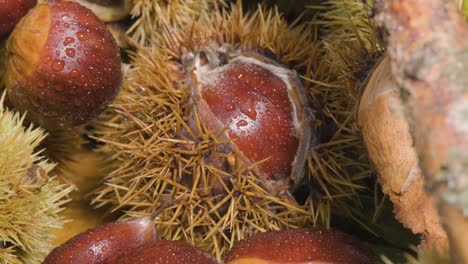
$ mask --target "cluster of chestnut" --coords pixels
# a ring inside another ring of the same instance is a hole
[[[75,1],[67,1],[53,0],[38,4],[36,0],[0,0],[0,37],[5,37],[9,35],[6,46],[5,70],[3,78],[3,85],[7,92],[9,102],[17,111],[28,112],[27,118],[35,124],[48,128],[85,123],[97,115],[115,98],[121,87],[122,77],[120,51],[113,36],[104,23],[94,12]],[[121,1],[94,1],[90,5],[98,7],[100,2],[104,7]]]
[[[47,128],[85,123],[97,115],[113,100],[120,90],[123,76],[119,48],[114,38],[102,20],[94,12],[80,4],[87,1],[67,1],[53,0],[37,5],[37,0],[0,0],[0,37],[10,34],[6,48],[6,71],[3,78],[9,101],[16,110],[29,113],[27,117],[30,121]],[[293,85],[283,85],[284,80],[294,79],[290,73],[282,70],[265,60],[246,55],[239,56],[222,69],[214,72],[203,65],[197,65],[198,84],[194,92],[203,99],[197,108],[201,112],[211,113],[212,109],[223,108],[229,114],[219,114],[209,120],[228,119],[236,122],[234,128],[228,131],[233,138],[240,138],[253,121],[260,120],[265,102],[279,102],[278,119],[289,116],[294,107],[283,98],[292,98],[296,105],[303,105],[301,94],[287,94]],[[154,228],[153,217],[147,216],[127,221],[115,222],[94,228],[73,238],[50,253],[43,263],[222,263],[217,259],[185,242],[160,240]],[[341,232],[318,228],[286,230],[258,234],[237,244],[225,259],[225,263],[302,263],[311,261],[329,263],[377,263],[377,258],[358,241]],[[284,143],[294,145],[292,153],[271,149],[267,140],[261,147],[277,154],[271,161],[263,164],[258,173],[269,179],[273,178],[278,184],[271,184],[271,191],[281,193],[285,184],[277,179],[276,166],[288,168],[278,174],[289,175],[298,169],[289,165],[304,163],[310,140],[311,128],[301,126],[309,123],[304,110],[295,115],[293,124],[284,122],[285,136],[270,128],[275,120],[266,120],[264,135],[290,140]],[[253,105],[239,104],[240,113],[232,111],[224,100],[227,94],[213,92],[213,82],[202,82],[217,73],[215,80],[226,80],[227,84],[235,76],[243,76],[243,86],[233,85],[225,93],[243,94],[249,87],[248,83],[253,81],[269,72],[276,73],[283,78],[269,77],[269,83],[258,89],[257,97],[250,98]],[[253,149],[256,142],[244,141],[246,146],[236,146],[245,152],[245,160],[256,159]],[[277,84],[278,93],[264,100],[261,96],[270,84]],[[111,5],[114,1],[104,0],[90,2],[88,7]],[[284,166],[276,160],[283,160],[283,156],[288,157]],[[245,119],[238,120],[232,116],[237,114]],[[213,122],[214,127],[220,124]]]
[[[153,216],[145,216],[125,221],[115,222],[96,227],[74,237],[62,245],[56,248],[46,257],[44,264],[53,264],[92,263],[96,264],[113,263],[135,263],[156,264],[168,263],[191,264],[216,264],[221,262],[203,251],[185,242],[163,240],[159,239],[153,223]],[[232,264],[239,264],[308,263],[328,263],[365,264],[377,263],[377,258],[356,239],[342,232],[318,228],[303,228],[259,233],[248,239],[240,241],[231,251],[225,259],[225,263]]]

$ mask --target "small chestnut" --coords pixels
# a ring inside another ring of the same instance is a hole
[[[54,249],[45,259],[44,264],[81,264],[85,263],[102,264],[107,264],[114,263],[122,255],[149,242],[154,241],[158,239],[154,225],[152,216],[146,216],[127,221],[115,222],[99,226],[89,230],[74,237],[62,245]]]
[[[191,86],[195,111],[202,122],[210,129],[224,138],[229,140],[231,144],[223,146],[225,152],[237,152],[242,163],[247,167],[253,164],[257,164],[255,172],[269,191],[274,194],[284,193],[293,185],[298,183],[303,176],[306,157],[313,141],[312,114],[306,101],[304,90],[296,73],[259,54],[242,52],[225,55],[223,47],[215,51],[209,46],[204,53],[197,54],[188,64],[191,71]]]
[[[378,263],[377,257],[361,243],[357,239],[339,231],[320,228],[307,229],[303,228],[269,232],[257,234],[248,239],[240,241],[231,251],[226,260],[226,264],[261,264],[267,264],[286,263],[290,264],[315,263],[357,264],[373,264]]]
[[[116,261],[116,264],[164,264],[168,263],[187,264],[221,264],[221,262],[199,249],[185,242],[181,241],[160,240],[149,243],[139,248],[124,255]]]
[[[5,83],[10,103],[18,110],[23,112],[27,111],[30,121],[49,128],[59,125],[76,125],[84,123],[97,115],[115,98],[121,87],[122,77],[120,51],[112,35],[104,24],[88,9],[76,3],[64,1],[50,1],[34,8],[20,21],[12,33],[7,43],[7,57],[5,79]]]
[[[4,36],[11,32],[14,27],[23,16],[32,8],[37,4],[37,0],[0,0],[0,37]]]

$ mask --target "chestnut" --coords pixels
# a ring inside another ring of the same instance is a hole
[[[300,229],[293,229],[278,231],[274,231],[263,233],[259,233],[248,239],[240,241],[230,252],[225,262],[228,264],[239,264],[256,263],[267,264],[286,263],[290,264],[311,263],[368,264],[373,264],[378,263],[377,257],[359,241],[351,236],[336,230],[329,230],[322,228]]]
[[[18,110],[23,112],[27,111],[29,120],[49,128],[58,125],[78,125],[86,122],[100,113],[115,97],[120,89],[122,81],[121,59],[118,47],[112,35],[104,24],[88,9],[76,3],[63,1],[50,1],[34,8],[21,20],[12,33],[7,43],[7,57],[5,79],[5,83],[10,103]]]
[[[122,255],[149,242],[154,241],[158,239],[153,222],[153,216],[147,216],[130,220],[105,224],[89,230],[72,238],[62,245],[54,249],[45,259],[44,264],[72,264],[89,263],[98,264],[113,263]]]
[[[223,47],[215,48],[210,47],[187,62],[191,71],[191,88],[193,96],[194,108],[198,117],[205,125],[231,144],[221,145],[219,150],[227,153],[236,152],[240,158],[240,162],[246,167],[256,164],[254,171],[262,181],[265,187],[274,195],[287,192],[290,187],[298,183],[304,174],[304,164],[314,136],[311,125],[312,113],[306,101],[304,90],[295,72],[262,55],[254,53],[243,53],[235,50],[229,51],[229,47]]]
[[[88,8],[94,12],[103,22],[114,22],[122,20],[128,16],[129,16],[130,12],[132,8],[132,0],[66,0],[76,2]]]
[[[221,264],[221,262],[199,249],[185,242],[181,241],[160,240],[149,243],[139,248],[124,255],[116,261],[116,264],[164,264],[168,263],[189,264]]]
[[[0,37],[4,36],[11,32],[14,27],[23,16],[32,8],[37,4],[37,0],[0,0]]]

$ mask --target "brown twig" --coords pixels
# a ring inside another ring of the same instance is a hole
[[[456,233],[468,227],[468,161],[468,76],[465,72],[468,67],[468,28],[461,14],[457,9],[455,1],[429,0],[389,0],[380,2],[378,19],[388,34],[386,39],[393,66],[393,72],[400,87],[400,94],[405,104],[406,110],[422,169],[427,179],[430,191],[436,194],[439,199],[440,212],[451,240],[451,246],[456,263],[468,263],[468,243],[466,235],[461,239]]]

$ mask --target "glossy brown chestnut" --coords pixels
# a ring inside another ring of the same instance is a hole
[[[65,0],[70,1],[76,2],[88,8],[94,12],[103,22],[114,22],[122,20],[128,16],[129,16],[130,12],[132,8],[133,4],[132,0]]]
[[[356,239],[342,232],[317,228],[312,229],[295,229],[262,233],[257,234],[250,238],[242,241],[236,246],[232,250],[226,260],[227,264],[275,264],[282,263],[293,264],[314,263],[347,264],[373,264],[378,263],[377,257]]]
[[[0,0],[0,37],[4,36],[12,31],[14,27],[23,16],[32,8],[37,4],[37,0]]]
[[[119,50],[111,34],[103,23],[88,9],[76,3],[61,1],[50,1],[49,3],[38,5],[27,14],[15,28],[10,37],[7,44],[7,68],[5,76],[5,83],[10,101],[15,108],[23,112],[27,111],[29,120],[47,127],[59,125],[75,125],[84,123],[100,113],[116,96],[120,88],[122,80],[121,62]]]
[[[258,54],[243,54],[233,57],[226,63],[214,59],[218,55],[212,55],[208,53],[208,63],[204,64],[201,58],[195,60],[195,64],[192,76],[193,91],[195,108],[199,117],[208,128],[219,133],[223,132],[223,137],[230,139],[230,146],[225,146],[225,152],[234,151],[240,154],[241,161],[247,166],[259,162],[255,172],[264,182],[266,187],[273,193],[280,193],[285,191],[289,188],[291,183],[296,183],[303,177],[305,160],[312,141],[311,112],[306,102],[304,91],[296,73]]]
[[[102,264],[109,264],[114,263],[120,256],[145,244],[158,239],[155,229],[152,216],[136,218],[132,220],[112,223],[96,227],[74,237],[62,245],[54,249],[45,259],[44,264],[81,264],[85,263]]]
[[[186,264],[223,264],[213,257],[199,249],[183,241],[174,241],[160,240],[148,244],[121,257],[115,264],[165,264],[169,263]]]

